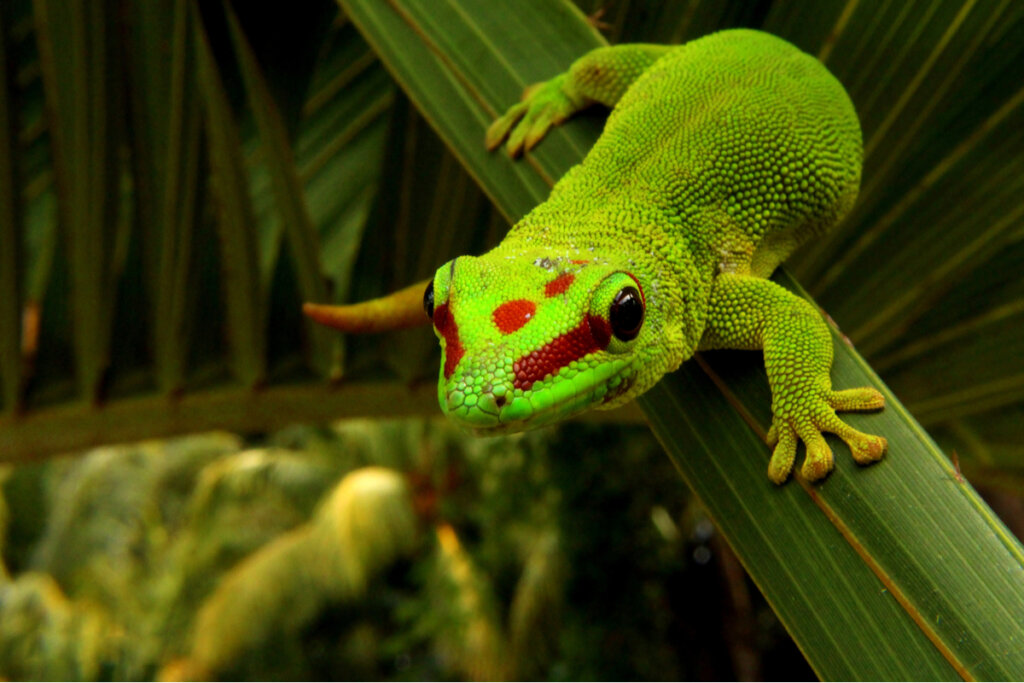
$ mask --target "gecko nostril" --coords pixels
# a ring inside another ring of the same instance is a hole
[[[499,408],[505,405],[506,401],[506,397],[504,396],[495,396],[495,402],[497,406]]]

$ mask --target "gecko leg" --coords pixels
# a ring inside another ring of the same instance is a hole
[[[836,433],[850,448],[854,460],[861,464],[869,464],[883,458],[888,442],[882,437],[863,433],[850,426],[837,416],[836,411],[878,410],[884,406],[884,396],[872,387],[836,391],[832,389],[830,375],[833,353],[831,334],[819,313],[806,301],[768,280],[746,275],[722,274],[716,278],[711,297],[708,328],[701,348],[763,348],[767,373],[772,392],[773,421],[767,439],[773,451],[768,470],[769,479],[782,484],[792,471],[798,441],[803,440],[807,453],[801,471],[808,480],[822,479],[834,468],[834,457],[821,432]]]
[[[656,59],[669,50],[670,46],[641,44],[626,44],[592,50],[572,64],[568,71],[549,80],[529,86],[524,92],[522,100],[493,122],[486,133],[485,142],[488,149],[493,150],[507,138],[506,151],[511,157],[515,157],[537,144],[552,127],[562,122],[577,112],[596,103],[612,108],[628,88]]]

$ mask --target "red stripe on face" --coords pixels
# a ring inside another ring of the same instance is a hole
[[[506,302],[497,307],[492,314],[493,322],[503,334],[510,334],[523,327],[534,316],[536,309],[536,304],[532,301],[520,299]]]
[[[444,375],[446,380],[451,377],[465,352],[460,342],[456,322],[450,312],[449,307],[447,303],[435,307],[433,320],[438,332],[445,338],[445,352]]]
[[[611,329],[609,323],[598,316],[588,315],[586,319],[577,327],[546,344],[538,350],[525,355],[513,364],[514,378],[513,386],[518,389],[529,390],[534,383],[558,372],[561,368],[594,352],[607,347],[611,337]]]
[[[565,292],[571,286],[575,279],[575,275],[571,273],[564,273],[545,285],[545,296],[549,298]]]

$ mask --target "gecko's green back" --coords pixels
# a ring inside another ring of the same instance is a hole
[[[603,134],[584,161],[558,182],[549,199],[513,228],[506,242],[551,226],[552,243],[580,239],[621,250],[624,238],[640,244],[655,236],[688,243],[698,263],[718,265],[723,248],[735,251],[740,262],[749,262],[752,250],[754,273],[766,277],[805,238],[830,228],[852,205],[859,187],[861,163],[861,131],[855,111],[843,87],[819,61],[773,35],[753,30],[731,30],[708,36],[668,51],[628,89],[613,109]],[[614,211],[616,223],[609,226],[602,218]]]
[[[861,146],[859,123],[844,89],[819,62],[780,39],[757,31],[735,30],[715,34],[675,48],[623,46],[593,51],[533,98],[562,98],[546,108],[557,113],[533,124],[535,141],[549,126],[592,101],[615,104],[603,134],[584,161],[559,180],[549,199],[520,221],[497,248],[480,257],[459,257],[437,270],[427,302],[444,352],[439,388],[441,408],[456,420],[480,431],[513,431],[547,423],[592,407],[612,407],[637,396],[695,352],[705,334],[712,282],[723,272],[765,277],[801,242],[833,225],[851,206],[859,185]]]

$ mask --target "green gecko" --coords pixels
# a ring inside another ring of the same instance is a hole
[[[604,132],[587,156],[555,185],[549,198],[517,223],[499,246],[479,257],[461,256],[439,268],[423,297],[443,350],[437,398],[445,415],[480,434],[515,432],[551,423],[592,408],[611,409],[640,395],[697,351],[716,349],[763,349],[772,398],[770,480],[782,484],[791,472],[799,439],[807,446],[801,474],[811,481],[825,477],[833,469],[833,455],[821,432],[833,432],[848,444],[857,463],[868,464],[884,457],[886,439],[860,432],[843,422],[835,413],[883,408],[884,397],[872,387],[833,391],[830,377],[833,349],[829,330],[815,307],[766,278],[800,243],[823,234],[851,208],[859,189],[862,149],[859,122],[845,90],[820,62],[779,38],[753,30],[727,30],[678,46],[631,44],[595,49],[572,64],[568,71],[533,87],[487,130],[487,146],[493,149],[507,138],[506,149],[513,157],[537,143],[550,128],[595,102],[612,108]]]
[[[420,296],[443,349],[437,396],[444,414],[480,435],[513,432],[549,424],[592,408],[613,408],[641,394],[699,350],[763,349],[772,398],[770,479],[782,484],[791,473],[799,439],[807,446],[801,474],[811,481],[825,477],[833,467],[833,455],[821,432],[835,433],[848,444],[857,463],[869,464],[884,457],[887,440],[859,432],[840,420],[835,411],[882,409],[885,398],[871,387],[834,391],[831,386],[832,342],[828,328],[815,307],[766,278],[800,244],[829,230],[853,205],[860,182],[861,136],[857,116],[843,88],[819,62],[779,38],[753,30],[729,30],[675,47],[641,44],[599,48],[578,59],[567,72],[534,87],[487,131],[486,143],[492,150],[507,138],[506,148],[513,157],[536,144],[550,128],[595,102],[613,108],[604,132],[585,159],[556,183],[549,198],[516,224],[498,247],[479,257],[461,256],[440,267],[424,293],[420,284],[380,299],[349,306],[304,305],[311,318],[350,333],[414,326]]]

